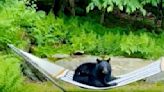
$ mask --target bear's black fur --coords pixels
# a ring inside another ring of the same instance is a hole
[[[111,75],[112,69],[111,71],[111,66],[109,62],[110,61],[110,57],[108,60],[101,60],[97,59],[97,63],[85,63],[81,65],[75,70],[75,75],[74,73],[73,80],[74,80],[81,83],[97,87],[104,87],[117,85],[116,83],[110,84],[106,84],[110,81],[114,79]]]

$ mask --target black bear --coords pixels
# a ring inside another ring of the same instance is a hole
[[[85,63],[81,65],[78,67],[77,68],[75,71],[75,73],[73,77],[73,80],[78,82],[92,86],[99,87],[104,87],[117,85],[116,83],[108,84],[107,83],[112,80],[115,79],[115,78],[111,76],[111,71],[112,73],[110,62],[109,64],[110,58],[107,60],[101,60],[97,59],[97,63]]]

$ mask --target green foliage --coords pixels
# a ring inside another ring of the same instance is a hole
[[[140,35],[135,35],[132,33],[128,34],[130,35],[124,35],[121,40],[121,45],[120,43],[121,47],[121,51],[124,51],[122,52],[129,54],[127,55],[140,54],[137,56],[141,56],[142,58],[142,55],[147,56],[147,54],[150,54],[149,49],[150,49],[149,46],[154,46],[155,43],[154,40],[153,40],[146,34],[145,33]]]
[[[149,4],[149,3],[155,6],[157,6],[157,3],[159,3],[159,0],[92,0],[92,1],[87,8],[87,12],[90,12],[88,11],[95,9],[93,8],[97,7],[101,10],[106,9],[108,13],[109,12],[112,12],[116,6],[119,10],[122,10],[120,11],[126,10],[126,14],[127,13],[129,14],[134,12],[138,10],[142,12],[143,15],[146,15],[146,11],[143,7],[145,6],[143,5]]]
[[[46,36],[47,31],[41,34],[44,35],[46,35],[45,36],[40,38],[45,38],[46,40],[42,40],[43,44],[35,48],[38,48],[34,52],[38,53],[38,55],[42,53],[42,56],[49,56],[53,54],[54,53],[70,53],[77,50],[83,50],[88,54],[100,55],[102,54],[117,55],[121,55],[131,57],[152,58],[157,58],[163,55],[164,53],[162,49],[163,49],[163,45],[162,45],[157,42],[161,41],[162,43],[162,38],[158,38],[163,36],[162,35],[164,34],[159,35],[155,35],[151,33],[145,32],[145,30],[138,30],[138,32],[135,32],[125,33],[121,31],[126,30],[130,30],[132,29],[116,28],[105,28],[101,26],[98,26],[98,24],[90,22],[86,22],[81,20],[78,19],[80,18],[71,18],[65,22],[61,22],[62,25],[61,25],[60,29],[56,29],[59,27],[56,25],[54,25],[54,28],[57,28],[49,35],[52,35],[53,39]],[[53,40],[50,43],[52,44],[45,44],[50,41],[47,40]],[[56,22],[60,19],[55,19]],[[50,24],[46,25],[50,27]],[[55,40],[55,37],[59,37],[57,38]],[[52,22],[51,25],[53,24]],[[36,33],[35,36],[37,35]]]
[[[94,39],[98,39],[96,38],[96,34],[95,36],[94,34],[90,32],[91,33],[87,33],[83,31],[81,32],[78,33],[78,34],[71,36],[73,37],[69,40],[72,42],[71,47],[75,50],[85,50],[88,54],[89,52],[92,53],[94,48],[95,50],[98,44],[98,41]]]
[[[20,45],[21,44],[25,44],[29,41],[28,40],[26,37],[25,29],[22,28],[25,26],[31,26],[31,24],[34,18],[33,17],[31,18],[34,14],[36,15],[34,10],[28,9],[26,8],[25,3],[25,2],[17,0],[3,0],[5,1],[0,3],[1,6],[0,13],[1,11],[0,16],[0,50],[4,50],[6,48],[6,44],[9,43]],[[26,42],[25,40],[26,38]]]
[[[10,56],[2,55],[0,57],[0,69],[1,67],[0,72],[0,91],[3,92],[23,92],[21,91],[22,83],[23,79],[20,73],[19,64],[19,60]]]
[[[27,2],[16,0],[14,2],[11,0],[5,0],[1,3],[0,26],[0,50],[6,49],[6,43],[12,43],[20,47],[24,47],[31,42],[32,47],[31,48],[31,52],[39,56],[44,57],[50,56],[56,53],[71,53],[77,50],[84,50],[86,54],[101,55],[101,54],[120,55],[133,57],[152,58],[156,58],[162,56],[164,53],[162,49],[164,48],[162,44],[164,39],[163,36],[164,34],[156,35],[152,33],[145,32],[146,30],[139,29],[135,30],[136,32],[131,32],[134,31],[130,24],[124,28],[120,27],[107,28],[95,22],[95,20],[89,19],[91,17],[76,17],[70,18],[72,17],[55,18],[52,13],[45,15],[45,12],[41,11],[36,12],[34,8],[32,8],[36,6],[26,7],[25,4]],[[123,2],[127,5],[123,7],[128,7],[128,4],[138,2],[133,0],[126,4],[127,1],[118,0],[118,1],[112,0],[114,1],[106,0],[100,0],[98,3],[98,0],[94,0],[96,4],[103,5],[99,8],[107,7],[112,2],[114,7],[115,5],[119,6],[121,10],[122,10],[122,6],[120,6]],[[145,0],[144,5],[148,2],[154,3],[159,1],[150,0],[146,2]],[[133,8],[132,11],[136,11]],[[134,6],[137,7],[137,5]]]
[[[119,33],[115,34],[111,32],[108,32],[110,33],[106,33],[104,36],[100,37],[102,36],[99,36],[99,42],[97,43],[99,43],[97,47],[97,50],[95,50],[99,53],[97,53],[98,55],[101,54],[116,55],[122,54],[120,52],[120,41],[121,37]]]
[[[61,19],[55,19],[54,15],[52,14],[50,14],[47,16],[44,15],[43,17],[36,20],[35,19],[34,27],[31,28],[29,34],[30,32],[30,36],[31,36],[33,41],[34,41],[33,43],[39,46],[43,45],[41,46],[50,45],[50,46],[55,45],[51,43],[55,43],[56,40],[56,42],[59,41],[58,43],[61,43],[64,38],[65,31],[63,27],[64,23],[63,25],[63,20]]]
[[[15,58],[15,55],[2,55],[5,54],[0,52],[0,92],[55,92],[53,91],[58,92],[60,92],[60,90],[56,87],[50,83],[42,83],[44,84],[36,83],[31,83],[28,81],[26,80],[25,82],[25,77],[24,79],[21,73],[20,64],[21,63],[20,60],[21,59]]]

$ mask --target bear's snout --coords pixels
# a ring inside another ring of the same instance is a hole
[[[105,69],[101,72],[104,74],[108,74],[108,70],[106,69]]]

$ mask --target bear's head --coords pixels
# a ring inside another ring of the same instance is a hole
[[[97,59],[97,63],[95,68],[94,71],[95,69],[94,75],[98,80],[105,84],[107,84],[111,79],[110,80],[111,76],[111,71],[112,73],[110,62],[110,58],[109,58],[106,60],[102,59],[104,60]]]
[[[103,75],[111,73],[111,69],[110,60],[112,59],[108,58],[107,60],[103,60],[97,59],[96,70],[97,73],[100,74],[105,74]]]

